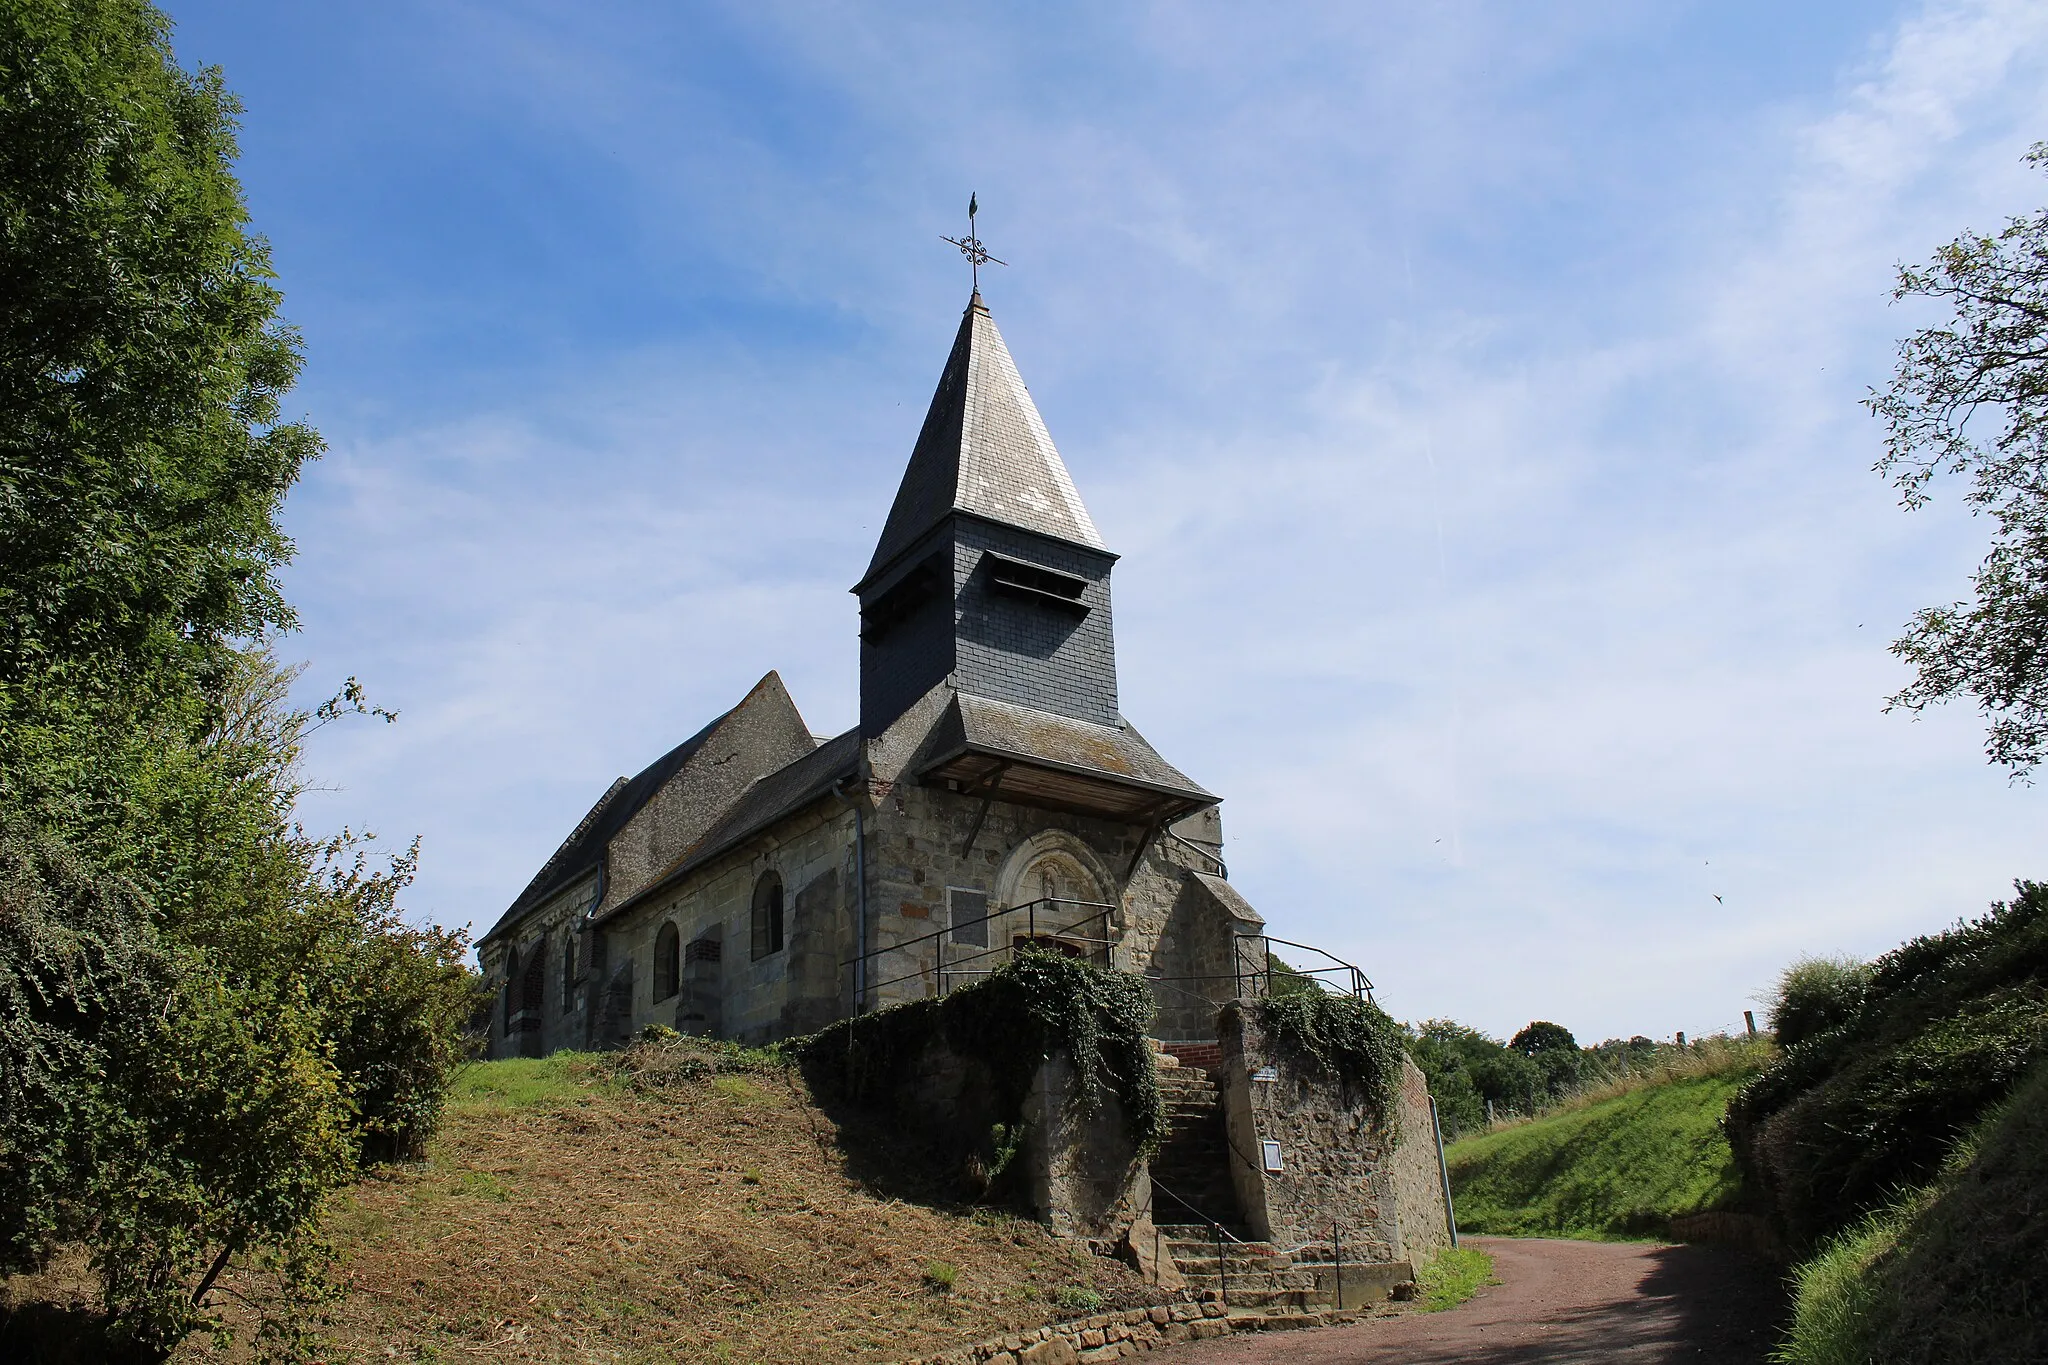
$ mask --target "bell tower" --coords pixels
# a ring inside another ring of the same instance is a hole
[[[972,295],[868,570],[854,590],[861,610],[861,733],[875,737],[930,689],[949,680],[957,692],[1099,726],[1120,726],[1109,579],[1116,556],[1106,550],[978,289]]]

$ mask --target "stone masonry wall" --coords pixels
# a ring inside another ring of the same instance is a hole
[[[1151,1194],[1148,1167],[1140,1160],[1121,1104],[1112,1093],[1100,1093],[1092,1111],[1076,1102],[1074,1067],[1065,1054],[1057,1054],[1041,1064],[1025,1103],[1027,1171],[1035,1209],[1056,1235],[1114,1242],[1128,1233],[1140,1210],[1150,1208]]]
[[[1231,1146],[1232,1175],[1247,1222],[1256,1236],[1284,1246],[1328,1242],[1334,1228],[1361,1260],[1384,1262],[1427,1255],[1434,1247],[1427,1229],[1445,1226],[1441,1187],[1419,1180],[1422,1159],[1435,1162],[1434,1140],[1421,1073],[1405,1057],[1402,1082],[1387,1121],[1377,1121],[1363,1104],[1351,1102],[1336,1082],[1304,1074],[1270,1049],[1247,1010],[1228,1010],[1219,1022],[1225,1070],[1221,1085]],[[1263,1143],[1279,1143],[1282,1171],[1266,1172]]]
[[[1196,1303],[1183,1302],[1095,1315],[1089,1318],[1043,1326],[906,1362],[902,1365],[1102,1365],[1120,1358],[1186,1342],[1225,1337],[1239,1325],[1221,1302]],[[1245,1326],[1265,1325],[1246,1321]]]
[[[1162,834],[1152,839],[1128,882],[1123,881],[1148,827],[995,800],[977,832],[973,829],[983,798],[919,784],[906,773],[920,743],[952,695],[940,686],[868,746],[869,792],[873,813],[869,824],[870,948],[891,949],[947,929],[947,888],[982,891],[1000,908],[1006,868],[1031,839],[1056,835],[1100,884],[1099,898],[1116,906],[1113,965],[1136,974],[1184,976],[1214,969],[1222,948],[1208,944],[1181,897],[1190,871],[1213,871],[1213,862]],[[931,940],[875,961],[870,982],[908,978],[870,993],[870,1007],[923,996],[938,988],[940,945]],[[1222,843],[1220,815],[1211,807],[1176,823],[1186,837],[1213,847]],[[947,942],[944,955],[951,964],[976,950]],[[992,947],[1011,926],[992,926]],[[973,977],[961,974],[949,984],[963,984]],[[1013,903],[1036,895],[1018,892]]]
[[[1411,1061],[1404,1066],[1400,1098],[1401,1132],[1390,1169],[1399,1233],[1396,1254],[1420,1265],[1450,1245],[1449,1211],[1446,1207],[1426,1076]]]
[[[608,978],[631,982],[630,1011],[613,1027],[620,1036],[593,1040],[613,1044],[654,1023],[756,1044],[818,1028],[850,1007],[839,964],[853,955],[851,898],[854,886],[853,817],[844,805],[828,800],[790,817],[702,869],[671,892],[606,926]],[[707,939],[718,943],[717,959],[684,964],[682,988],[666,999],[653,998],[655,943],[664,924],[675,924],[682,946]],[[784,889],[784,945],[756,962],[752,956],[752,903],[756,882],[769,870],[780,875]]]
[[[584,1046],[584,1022],[589,1002],[584,980],[590,947],[581,923],[597,894],[598,878],[593,874],[562,889],[525,918],[516,937],[491,943],[479,964],[495,990],[488,1045],[491,1058],[542,1054],[562,1048]],[[525,974],[537,951],[542,956],[541,999],[537,1008],[524,1008],[518,996],[523,990]],[[508,980],[506,964],[516,950],[517,973]],[[564,972],[565,955],[574,954],[571,972]],[[511,1010],[506,1009],[508,992],[515,996]]]

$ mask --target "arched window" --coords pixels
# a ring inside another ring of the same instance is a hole
[[[565,1014],[572,1012],[574,1004],[574,994],[577,972],[575,931],[571,929],[564,936],[562,955],[561,1011]]]
[[[763,874],[757,883],[752,900],[751,928],[752,958],[757,961],[781,950],[784,943],[784,890],[782,881],[777,873],[771,871]]]
[[[527,1027],[535,1029],[539,1028],[538,1015],[543,1005],[545,977],[545,941],[536,944],[524,970],[523,977],[521,1010],[532,1011],[536,1017]]]
[[[659,931],[656,939],[653,972],[653,998],[657,1003],[677,995],[679,987],[680,940],[678,931],[672,923],[665,923]]]
[[[521,984],[520,979],[520,961],[516,948],[507,951],[504,969],[504,983],[503,1032],[509,1035],[513,1030],[513,1019],[520,1007]]]

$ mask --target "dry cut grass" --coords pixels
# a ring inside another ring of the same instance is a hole
[[[690,1049],[644,1051],[631,1063],[581,1056],[481,1064],[461,1077],[445,1128],[424,1164],[383,1169],[361,1182],[331,1217],[346,1292],[326,1333],[328,1361],[615,1361],[766,1362],[891,1360],[1110,1305],[1150,1302],[1157,1294],[1124,1267],[1054,1240],[1037,1224],[1001,1213],[945,1205],[942,1179],[920,1180],[924,1154],[852,1119],[844,1127],[813,1104],[794,1073],[729,1052]],[[178,1357],[188,1363],[216,1358],[205,1342],[189,1342]]]

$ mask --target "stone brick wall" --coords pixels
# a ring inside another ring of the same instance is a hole
[[[630,1008],[612,1025],[614,1036],[593,1038],[595,1044],[617,1043],[653,1023],[695,1032],[710,1032],[752,1044],[813,1030],[850,1009],[849,975],[838,964],[853,956],[851,897],[854,889],[853,817],[843,805],[828,800],[790,817],[699,870],[672,891],[606,925],[608,980],[630,983]],[[653,999],[655,942],[664,924],[674,924],[682,945],[706,939],[719,943],[717,958],[685,964],[681,990],[665,1000]],[[784,947],[756,961],[751,955],[753,892],[763,873],[778,873],[784,888]]]
[[[777,675],[771,674],[720,722],[699,752],[654,793],[606,845],[606,909],[624,903],[682,857],[729,810],[752,782],[810,754],[817,746]]]
[[[938,1354],[906,1361],[902,1365],[1097,1365],[1171,1345],[1226,1336],[1238,1326],[1221,1302],[1199,1303],[1183,1302],[1100,1314],[1084,1319],[1043,1326]]]
[[[1072,1065],[1065,1053],[1048,1058],[1034,1078],[1025,1106],[1027,1171],[1034,1208],[1056,1235],[1103,1241],[1119,1240],[1152,1202],[1148,1168],[1139,1160],[1122,1105],[1112,1093],[1100,1093],[1091,1109],[1079,1103]]]
[[[1223,1073],[1220,1083],[1232,1149],[1232,1178],[1253,1235],[1283,1245],[1328,1242],[1334,1228],[1361,1261],[1421,1260],[1436,1249],[1445,1221],[1441,1186],[1434,1181],[1435,1148],[1423,1075],[1404,1057],[1402,1081],[1386,1121],[1377,1121],[1364,1105],[1350,1101],[1336,1082],[1304,1074],[1273,1052],[1246,1011],[1229,1010],[1221,1018]],[[1263,1143],[1279,1143],[1282,1170],[1267,1172]],[[1433,1175],[1429,1182],[1420,1179],[1425,1161]],[[1276,1079],[1256,1079],[1263,1071]]]
[[[1390,1168],[1398,1226],[1397,1255],[1422,1264],[1450,1245],[1449,1212],[1446,1206],[1426,1077],[1412,1062],[1404,1067],[1399,1105],[1401,1130]]]
[[[1013,884],[1020,869],[1041,853],[1068,856],[1096,883],[1080,897],[1109,903],[1113,965],[1136,974],[1213,975],[1210,982],[1175,981],[1156,993],[1165,1003],[1181,999],[1183,993],[1222,990],[1221,997],[1199,996],[1177,1016],[1182,1036],[1213,1037],[1216,1001],[1232,995],[1222,933],[1197,921],[1209,908],[1197,888],[1191,905],[1185,883],[1199,856],[1162,838],[1152,840],[1127,885],[1121,880],[1149,831],[1146,827],[994,800],[976,831],[983,798],[907,783],[881,783],[869,830],[870,934],[875,951],[910,945],[875,960],[871,1006],[921,998],[937,989],[943,958],[950,986],[966,984],[1000,958],[972,960],[979,947],[930,936],[948,928],[948,887],[986,894],[990,912],[1036,899],[1037,890]],[[991,922],[986,938],[993,949],[1026,931],[1022,920]]]
[[[579,929],[597,894],[599,881],[595,873],[562,889],[523,919],[516,934],[487,945],[479,965],[495,989],[488,1045],[491,1058],[542,1054],[563,1048],[583,1046],[589,999],[587,970],[590,953],[589,935]],[[537,952],[542,953],[541,998],[537,1009],[514,1009],[508,1033],[507,992],[521,992],[525,971]],[[506,967],[516,951],[517,978],[507,980]],[[574,971],[564,976],[564,956],[574,950]]]

